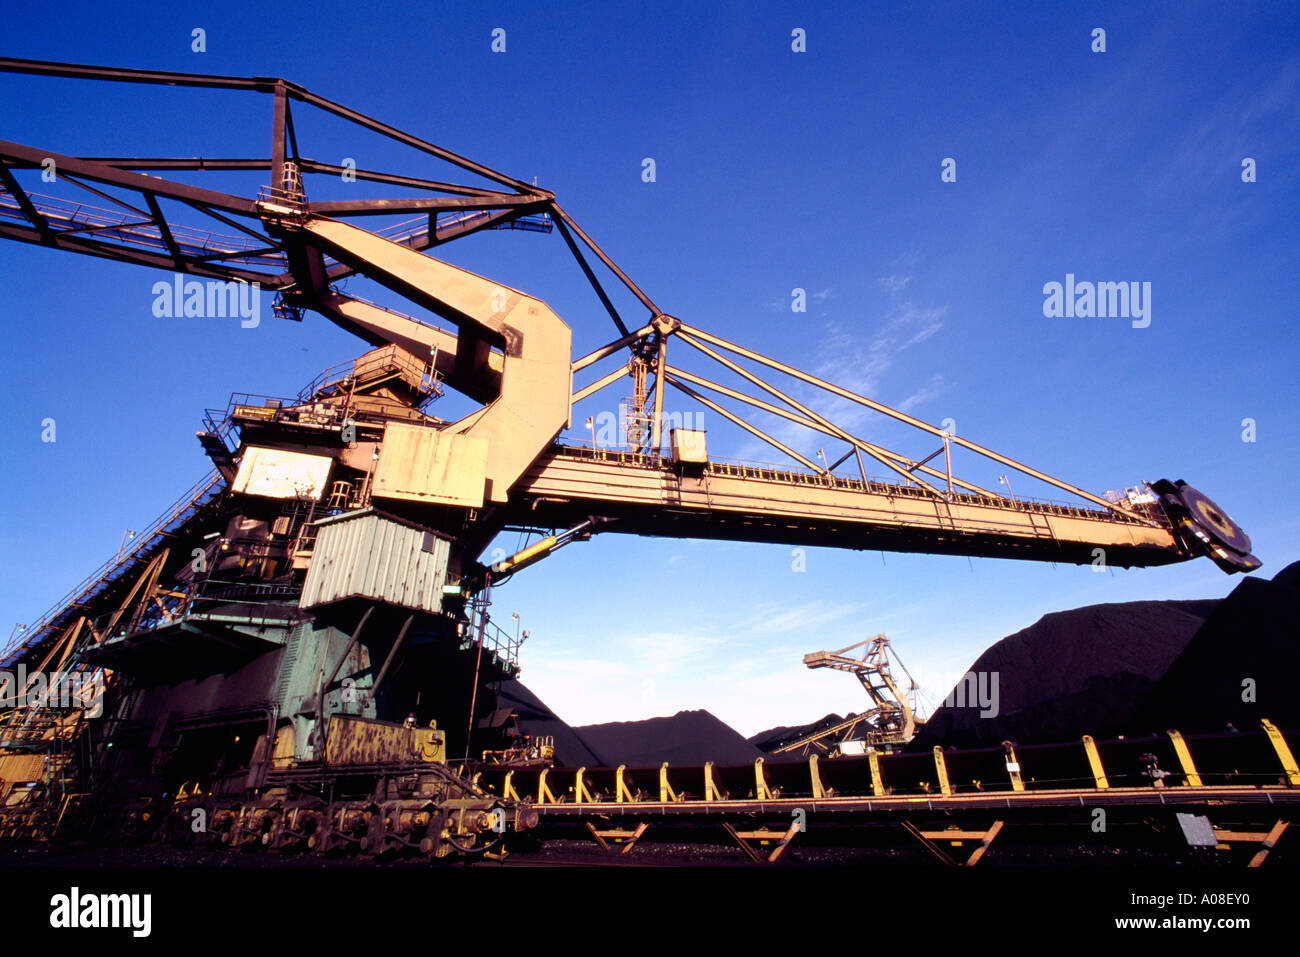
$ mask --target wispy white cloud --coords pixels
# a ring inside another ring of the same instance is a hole
[[[917,250],[913,249],[899,254],[890,264],[892,268],[903,270],[909,269],[913,266],[920,260],[920,256]]]
[[[941,330],[948,307],[922,307],[911,301],[897,303],[881,327],[867,338],[836,323],[828,323],[817,352],[817,361],[812,371],[819,377],[861,396],[880,399],[883,380],[903,352],[931,338]],[[851,400],[827,395],[812,386],[797,386],[794,390],[795,397],[841,428],[856,434],[876,414],[869,409]],[[809,442],[825,443],[828,438],[785,420],[773,424],[771,434],[787,445],[814,448]],[[906,399],[914,407],[939,395],[945,386],[942,376],[936,376]]]
[[[895,271],[875,281],[891,302],[884,318],[873,331],[865,334],[832,319],[822,322],[810,372],[855,394],[889,403],[907,412],[939,396],[948,387],[943,375],[936,374],[898,401],[881,394],[885,378],[904,352],[931,339],[942,330],[948,306],[924,306],[902,294],[912,285],[913,273],[909,270],[920,258],[914,250],[901,255],[890,265]],[[848,399],[831,395],[804,383],[794,383],[786,387],[789,394],[844,430],[860,435],[877,414],[865,406]],[[778,441],[810,458],[829,443],[838,447],[838,440],[766,413],[751,411],[747,418]],[[781,460],[781,453],[757,438],[744,441],[732,454],[742,459],[761,461]],[[830,287],[808,293],[808,302],[821,303],[834,297],[835,291]],[[766,304],[772,309],[789,309],[789,300],[777,299]]]
[[[909,412],[913,409],[937,397],[944,391],[946,383],[942,374],[937,373],[924,385],[898,403],[897,410],[904,412]]]
[[[858,613],[868,606],[864,603],[829,603],[819,598],[791,607],[780,605],[764,606],[757,609],[755,614],[737,625],[736,632],[741,636],[748,634],[768,636],[825,627]]]

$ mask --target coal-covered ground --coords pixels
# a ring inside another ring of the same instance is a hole
[[[454,859],[432,862],[421,857],[363,857],[265,853],[252,850],[210,849],[164,846],[94,847],[67,845],[50,847],[0,848],[0,870],[47,868],[84,870],[130,868],[194,868],[224,870],[255,868],[363,869],[472,867],[485,869],[536,866],[634,867],[699,867],[724,868],[756,866],[739,847],[720,838],[710,843],[641,841],[629,854],[603,850],[591,840],[565,839],[517,841],[504,860],[477,858],[467,861]],[[1189,867],[1197,869],[1243,868],[1259,845],[1238,844],[1227,850],[1195,849],[1180,845],[1172,831],[1165,840],[1134,839],[1121,847],[1094,842],[1043,842],[1028,834],[1015,835],[1009,826],[980,860],[979,868],[1071,867],[1086,868],[1140,868]],[[944,865],[919,846],[898,839],[888,846],[800,845],[797,838],[771,867],[898,867],[931,868]],[[1289,848],[1283,839],[1265,863],[1270,870],[1300,868],[1300,848]],[[978,845],[968,841],[960,848],[943,848],[960,865]],[[771,844],[755,848],[763,855],[771,851]]]

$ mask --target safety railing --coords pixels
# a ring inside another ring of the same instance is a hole
[[[105,562],[56,602],[32,625],[17,635],[0,655],[0,661],[8,662],[12,655],[38,642],[76,607],[85,605],[129,569],[135,567],[156,549],[164,537],[163,533],[209,503],[225,489],[225,481],[215,468],[181,496],[133,540],[134,544]]]
[[[251,625],[274,623],[301,616],[296,610],[290,611],[290,606],[296,606],[302,586],[295,583],[207,579],[192,584],[180,595],[167,596],[151,607],[135,621],[121,629],[122,634],[150,631],[188,616],[202,613],[208,608],[219,605],[225,617],[237,617]],[[122,635],[106,635],[106,640]]]
[[[789,485],[812,486],[930,500],[934,499],[933,494],[919,487],[901,485],[870,477],[866,480],[839,475],[791,469],[787,466],[710,456],[703,474],[773,482]],[[1138,506],[1134,508],[1142,518],[1134,518],[1119,512],[1079,506],[1055,500],[1026,496],[1006,497],[954,491],[943,500],[951,504],[965,504],[1112,522],[1168,525],[1168,520],[1156,506]],[[622,466],[661,470],[669,466],[670,460],[661,454],[639,452],[628,449],[556,444],[558,454],[575,458],[614,463]]]
[[[430,217],[422,216],[399,222],[375,231],[377,235],[396,243],[409,243],[414,240],[428,235],[430,228]],[[537,213],[518,217],[508,221],[491,223],[487,229],[511,229],[549,233],[553,230],[554,224],[548,213]],[[449,215],[436,221],[435,230],[442,230],[457,226],[471,226],[496,214],[499,210],[471,210]]]
[[[107,234],[119,240],[163,252],[168,250],[158,225],[151,220],[134,218],[117,211],[37,193],[28,193],[28,198],[47,223],[80,233]],[[251,238],[216,233],[178,224],[168,224],[168,231],[182,253],[197,256],[222,255],[227,262],[263,265],[273,263],[283,266],[284,258],[279,252],[266,250],[268,243],[260,243]],[[0,217],[27,223],[28,218],[12,194],[0,187]]]
[[[519,651],[526,636],[515,637],[498,626],[487,616],[482,629],[482,649],[491,654],[504,669],[516,674],[519,670]],[[480,634],[479,626],[476,622],[469,634],[463,638],[460,646],[462,650],[471,650],[478,643]]]

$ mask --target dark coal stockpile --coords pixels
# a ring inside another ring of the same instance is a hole
[[[939,744],[960,747],[994,745],[1008,739],[1021,743],[1065,740],[1088,732],[1096,737],[1125,732],[1138,708],[1217,604],[1215,600],[1193,601],[1149,601],[1098,605],[1045,615],[1033,625],[998,642],[982,654],[969,669],[977,681],[967,680],[949,696],[952,703],[938,708],[909,747],[921,749]]]
[[[523,684],[516,680],[506,680],[498,686],[496,708],[498,712],[505,710],[513,711],[521,731],[535,738],[553,736],[556,752],[555,759],[556,765],[572,767],[598,767],[604,764],[599,754],[593,750],[586,740],[553,712]]]
[[[1142,706],[1136,723],[1162,731],[1173,727],[1184,732],[1221,731],[1229,723],[1240,730],[1255,729],[1262,717],[1282,728],[1300,728],[1300,694],[1296,694],[1296,682],[1300,677],[1300,562],[1296,562],[1271,579],[1246,578],[1215,609],[1166,672]]]
[[[1188,732],[1257,728],[1260,717],[1284,727],[1300,727],[1300,700],[1291,690],[1300,674],[1300,563],[1294,563],[1274,578],[1244,578],[1227,598],[1221,600],[1137,602],[1099,605],[1046,615],[1036,623],[990,647],[969,669],[981,682],[967,680],[929,720],[908,749],[924,749],[937,745],[961,747],[994,745],[1009,739],[1021,744],[1076,739],[1086,733],[1098,737],[1163,732],[1172,728]],[[1243,700],[1243,681],[1253,680],[1254,701]]]
[[[707,711],[683,711],[669,717],[577,727],[570,727],[518,680],[500,682],[492,718],[483,719],[492,722],[497,717],[512,712],[521,731],[534,738],[549,736],[555,741],[555,765],[562,767],[656,766],[666,761],[675,764],[698,764],[709,761],[725,764],[751,762],[762,753],[737,732]]]
[[[838,724],[852,716],[852,713],[844,716],[832,713],[819,720],[805,725],[775,727],[752,736],[747,740],[764,753],[770,753],[782,746],[819,732]]]
[[[625,764],[630,767],[659,765],[664,762],[675,764],[700,764],[707,761],[723,764],[750,762],[762,755],[760,751],[737,732],[706,710],[681,711],[673,716],[578,727],[575,731],[610,764]]]

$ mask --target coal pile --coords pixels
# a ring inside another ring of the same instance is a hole
[[[694,765],[709,761],[721,764],[748,763],[761,756],[760,750],[729,726],[705,710],[680,711],[671,717],[660,717],[639,721],[610,723],[577,727],[574,731],[605,759],[606,766],[625,764],[631,767],[657,766],[663,763]]]
[[[1097,605],[1049,615],[986,650],[969,669],[977,676],[997,674],[996,714],[971,680],[957,686],[920,732],[909,748],[989,746],[1009,739],[1021,744],[1078,738],[1086,733],[1097,737],[1157,733],[1173,728],[1189,733],[1254,728],[1265,717],[1282,727],[1300,727],[1300,698],[1292,692],[1300,670],[1300,563],[1292,564],[1273,578],[1247,577],[1223,600],[1137,602]],[[1243,700],[1243,681],[1253,680],[1255,701]]]
[[[1271,579],[1246,578],[1213,611],[1159,681],[1140,709],[1137,721],[1143,726],[1162,731],[1173,728],[1186,732],[1221,731],[1229,724],[1240,730],[1255,729],[1262,717],[1282,728],[1300,729],[1300,696],[1296,692],[1296,682],[1300,677],[1300,562],[1296,562]]]
[[[604,764],[597,751],[593,750],[587,741],[552,711],[524,685],[515,679],[499,683],[496,704],[496,711],[510,710],[515,713],[519,729],[533,738],[549,736],[553,738],[556,751],[555,762],[558,766],[577,767],[598,767]]]
[[[1033,625],[998,642],[983,653],[968,670],[980,681],[965,680],[928,720],[910,746],[919,750],[937,745],[965,747],[996,745],[1007,738],[1021,744],[1072,739],[1087,733],[1104,737],[1128,732],[1140,706],[1217,605],[1216,600],[1148,601],[1095,605],[1046,615]]]
[[[762,752],[771,753],[780,747],[832,727],[853,716],[852,712],[844,717],[832,712],[819,720],[805,725],[775,727],[752,736],[747,740]]]

